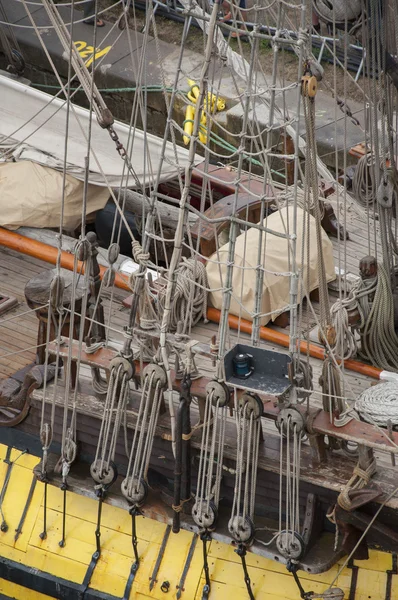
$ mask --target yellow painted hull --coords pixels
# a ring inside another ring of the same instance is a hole
[[[29,568],[30,573],[35,570],[81,585],[95,550],[95,533],[97,514],[97,501],[67,491],[66,545],[61,549],[59,542],[62,536],[63,492],[54,486],[48,485],[47,512],[47,538],[42,541],[44,484],[37,482],[19,537],[15,542],[15,531],[19,524],[28,498],[33,476],[32,469],[40,461],[37,457],[12,449],[10,458],[12,462],[18,459],[13,466],[2,504],[3,518],[9,529],[0,533],[0,560],[19,564]],[[178,587],[193,537],[192,533],[182,531],[177,535],[170,534],[153,589],[149,590],[149,583],[165,533],[165,524],[139,517],[137,522],[139,542],[140,566],[132,586],[130,599],[145,600],[149,599],[170,600],[176,598]],[[101,532],[101,554],[90,581],[90,591],[96,590],[122,599],[133,560],[131,540],[131,518],[128,511],[106,504],[103,508]],[[209,600],[246,600],[247,596],[240,561],[232,547],[212,540],[209,552],[209,562],[212,585]],[[249,553],[247,559],[256,600],[299,600],[299,593],[293,578],[283,565]],[[372,551],[369,561],[357,561],[358,573],[355,600],[384,600],[386,596],[387,572],[392,567],[392,556],[386,553]],[[181,595],[181,600],[200,600],[204,583],[201,544],[197,542]],[[22,587],[21,583],[0,578],[0,595],[21,600],[43,600],[53,597]],[[315,575],[299,572],[304,588],[318,593],[324,591],[333,580],[339,568],[338,564],[326,573]],[[335,584],[343,589],[348,600],[353,570],[345,568]],[[2,490],[7,471],[6,456],[7,447],[0,444],[0,488]],[[398,600],[398,574],[392,577],[391,600]],[[165,593],[161,589],[163,582],[170,582],[169,592]]]

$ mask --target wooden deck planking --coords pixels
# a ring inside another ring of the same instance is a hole
[[[35,345],[37,333],[37,319],[33,313],[17,317],[27,309],[24,297],[24,287],[30,278],[45,270],[53,267],[47,263],[3,248],[0,253],[0,273],[2,290],[17,297],[20,303],[18,307],[4,316],[5,323],[0,323],[0,376],[9,375],[12,365],[20,367],[31,362],[34,356],[34,351],[23,352],[27,348]],[[342,260],[346,257],[347,270],[358,275],[358,263],[360,258],[368,253],[368,228],[366,215],[352,211],[347,214],[346,226],[351,239],[346,241],[331,238],[336,265],[339,254]],[[120,342],[124,340],[123,329],[128,320],[128,310],[121,306],[121,301],[128,293],[115,289],[111,305],[111,292],[104,289],[103,302],[107,323],[111,309],[111,327],[110,338]],[[345,376],[346,393],[348,397],[354,397],[369,385],[368,378],[346,371]],[[200,322],[192,331],[191,337],[207,344],[217,331],[217,324]],[[315,390],[319,390],[318,381],[322,364],[311,357],[310,362],[313,368]],[[198,358],[197,363],[208,376],[215,372],[209,359]],[[249,336],[230,330],[229,338],[231,343],[235,343],[239,340],[249,342]],[[261,347],[277,351],[286,352],[286,350],[261,340]],[[302,336],[305,340],[306,333],[306,311],[310,311],[305,305],[303,309]],[[2,359],[1,355],[16,351],[22,352]],[[315,324],[314,316],[309,312],[310,328]],[[319,315],[319,305],[313,301],[313,307],[317,316]],[[320,403],[320,396],[314,393],[313,400],[316,404]],[[336,205],[336,200],[332,197],[332,204]],[[16,316],[14,320],[7,320],[12,316]],[[372,232],[371,247],[374,245]],[[280,331],[288,334],[288,329]]]

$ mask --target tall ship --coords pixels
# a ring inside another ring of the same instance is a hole
[[[397,173],[398,7],[397,0],[240,0],[185,0],[136,4],[128,0],[0,0],[0,521],[0,598],[91,600],[173,599],[180,600],[393,600],[398,598],[398,292]]]

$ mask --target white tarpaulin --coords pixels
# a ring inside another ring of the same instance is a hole
[[[64,160],[66,122],[67,118],[66,101],[0,75],[0,147],[4,149],[8,146],[14,147],[13,140],[19,142],[19,148],[15,149],[17,159],[33,160],[47,166],[62,169]],[[102,168],[110,187],[119,187],[122,181],[124,162],[117,152],[115,144],[111,139],[108,132],[100,127],[93,116],[89,183],[105,186],[106,181],[100,172]],[[133,142],[130,157],[135,172],[141,184],[145,187],[150,185],[156,179],[162,156],[163,139],[136,129],[132,137]],[[89,125],[89,111],[73,104],[70,113],[67,154],[68,172],[80,179],[84,179],[85,156],[87,155],[87,136]],[[184,169],[188,163],[188,150],[178,147],[174,149],[171,143],[167,143],[164,158],[161,167],[160,182],[176,176],[179,169]],[[115,121],[114,128],[125,148],[127,149],[130,129],[128,125]],[[126,185],[128,175],[128,187],[136,187],[135,181],[125,167],[123,185]],[[196,164],[203,160],[199,155],[196,159]]]
[[[275,320],[279,313],[288,309],[290,284],[289,269],[289,243],[287,239],[267,232],[263,237],[264,256],[262,261],[265,269],[260,311],[263,316],[260,324],[265,325],[270,319]],[[252,320],[258,271],[258,255],[259,231],[252,227],[248,232],[240,235],[236,241],[232,285],[232,295],[230,313],[248,320]],[[305,231],[304,250],[304,262],[302,276],[303,286],[299,286],[301,293],[300,302],[305,291],[310,292],[319,287],[318,268],[318,257],[315,219],[310,215],[309,233]],[[206,267],[210,289],[216,290],[210,294],[210,303],[216,308],[221,309],[223,304],[226,272],[228,259],[229,244],[225,244],[211,257]],[[284,234],[287,230],[292,232],[293,222],[293,212],[291,207],[281,209],[264,220],[264,225],[270,230]],[[327,282],[334,280],[336,276],[334,267],[333,246],[326,233],[322,230],[322,246]],[[302,262],[303,234],[303,209],[297,208],[297,265],[301,270]],[[307,256],[307,235],[310,236],[309,258]]]
[[[41,228],[59,228],[62,202],[63,174],[53,169],[28,161],[0,163],[0,225],[10,229],[16,229],[22,226]],[[63,227],[68,230],[73,230],[81,223],[83,196],[83,183],[67,173],[65,185],[64,212]],[[109,197],[109,192],[107,188],[97,186],[89,184],[87,195],[87,215],[103,208]]]

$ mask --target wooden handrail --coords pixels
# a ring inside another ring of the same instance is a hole
[[[15,232],[0,227],[0,245],[51,264],[56,265],[58,254],[58,249],[37,240],[33,240]],[[74,255],[68,252],[61,251],[61,257],[60,264],[62,268],[73,271],[74,267]],[[127,278],[116,272],[115,286],[130,292],[131,290]],[[106,267],[100,266],[100,276],[102,280]],[[81,270],[83,266],[81,262],[78,262],[78,269]]]

